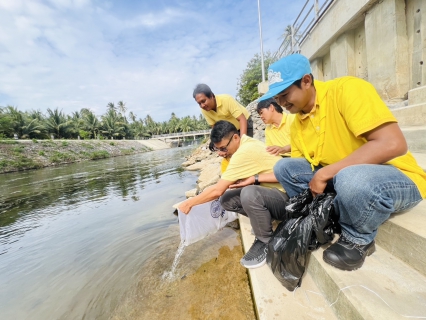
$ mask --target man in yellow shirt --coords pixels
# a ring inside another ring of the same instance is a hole
[[[247,109],[236,101],[232,96],[225,94],[215,95],[207,84],[198,84],[193,91],[193,97],[199,105],[202,113],[208,123],[212,127],[218,120],[223,120],[231,122],[239,131],[241,136],[245,134],[253,138],[253,122]]]
[[[267,152],[263,142],[244,135],[240,137],[236,128],[232,123],[225,121],[219,121],[212,127],[211,138],[217,151],[223,153],[225,157],[230,159],[228,166],[219,181],[214,185],[207,188],[200,194],[183,202],[179,206],[179,210],[188,214],[193,206],[207,202],[221,197],[222,207],[226,210],[240,213],[249,217],[256,238],[254,243],[250,249],[240,261],[245,268],[256,268],[265,264],[267,244],[272,234],[272,220],[287,220],[285,207],[288,197],[276,179],[259,180],[258,175],[272,175],[273,167],[281,158],[280,156],[272,155]],[[231,189],[235,183],[244,178],[248,182],[244,188]]]
[[[283,113],[282,107],[272,98],[258,102],[257,111],[262,121],[266,124],[265,133],[265,142],[267,147],[266,149],[270,154],[285,156],[290,156],[291,147],[290,144],[290,127],[296,115]]]
[[[291,158],[283,158],[274,167],[275,176],[291,198],[309,187],[314,196],[329,190],[336,191],[335,208],[340,215],[339,221],[343,232],[338,240],[323,252],[324,261],[342,270],[354,270],[362,266],[366,257],[375,251],[375,238],[378,228],[393,212],[399,212],[413,207],[426,197],[426,173],[420,168],[407,148],[407,144],[394,116],[380,98],[372,85],[364,80],[353,77],[344,77],[325,82],[314,80],[308,59],[301,54],[295,54],[283,58],[270,66],[268,72],[269,90],[261,99],[274,98],[279,104],[296,117],[291,128]]]

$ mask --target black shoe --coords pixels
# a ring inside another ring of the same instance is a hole
[[[257,268],[262,266],[266,263],[267,247],[267,243],[264,243],[256,238],[253,244],[249,250],[243,257],[240,261],[241,265],[245,267],[246,268]]]
[[[349,271],[355,270],[361,267],[363,264],[366,256],[368,256],[375,252],[375,242],[374,240],[370,243],[366,245],[360,245],[353,243],[346,238],[342,234],[337,242],[333,244],[323,252],[323,260],[327,263],[339,269]]]

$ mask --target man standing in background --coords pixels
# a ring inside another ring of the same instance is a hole
[[[224,120],[232,123],[239,131],[240,136],[245,134],[253,138],[253,122],[247,109],[236,101],[233,97],[227,94],[223,94],[215,95],[207,84],[198,84],[193,91],[193,97],[199,105],[203,115],[210,126],[212,127],[217,121]]]

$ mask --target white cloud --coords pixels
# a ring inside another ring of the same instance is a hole
[[[125,101],[129,110],[144,118],[148,113],[157,121],[167,120],[173,111],[180,117],[187,115],[199,114],[199,108],[192,99],[192,90],[198,82],[208,83],[216,93],[227,93],[235,95],[238,78],[248,62],[259,49],[257,6],[247,7],[246,3],[209,2],[208,8],[195,1],[175,2],[167,0],[163,8],[161,3],[114,1],[108,3],[85,0],[38,1],[0,0],[0,79],[0,106],[11,105],[17,106],[19,110],[59,108],[68,113],[83,108],[89,108],[100,114],[104,113],[108,102]],[[264,22],[265,49],[278,47],[279,29],[283,30],[287,23],[276,13]],[[280,0],[269,0],[277,5]],[[270,8],[271,13],[278,9]]]

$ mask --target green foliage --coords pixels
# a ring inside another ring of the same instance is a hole
[[[18,144],[19,142],[15,140],[0,140],[0,144]]]
[[[79,130],[79,136],[83,139],[89,139],[91,135],[92,134],[88,131],[83,130]]]
[[[112,146],[115,146],[115,143],[113,142],[108,143]]]
[[[179,118],[173,113],[168,121],[156,122],[149,114],[143,119],[139,118],[131,111],[126,115],[127,107],[125,102],[120,101],[116,104],[110,102],[107,107],[106,113],[99,117],[88,109],[83,108],[79,111],[74,111],[70,114],[66,114],[57,108],[55,109],[48,109],[46,115],[39,111],[27,111],[23,112],[12,106],[0,107],[0,139],[4,139],[13,138],[15,133],[20,139],[49,139],[53,136],[56,139],[75,139],[77,138],[103,140],[108,139],[140,139],[149,138],[153,135],[201,130],[210,128],[200,113],[198,117],[195,116]]]
[[[38,140],[34,138],[32,140],[33,143],[38,143]]]
[[[121,150],[121,154],[126,155],[128,155],[133,154],[133,150],[131,149],[121,149],[120,152]]]
[[[62,143],[61,143],[63,147],[65,147],[69,145],[70,144],[66,141],[62,141]]]
[[[67,153],[57,152],[59,151],[54,151],[52,156],[49,158],[51,162],[55,163],[66,162],[75,160],[75,157],[72,155]]]
[[[89,156],[91,160],[101,159],[110,157],[110,155],[107,151],[103,150],[99,151],[95,151],[90,154],[90,156]]]
[[[34,160],[25,156],[21,155],[19,155],[19,156],[12,160],[1,160],[0,163],[0,169],[4,171],[8,169],[7,171],[11,171],[11,169],[20,170],[38,168],[42,166],[38,163],[34,162]]]
[[[43,151],[39,151],[38,155],[39,154],[41,156],[45,156],[45,152]]]
[[[12,152],[17,153],[23,153],[24,151],[24,149],[25,147],[21,145],[22,146],[19,146],[12,148]]]
[[[262,82],[262,77],[261,58],[259,54],[255,54],[255,55],[248,63],[246,68],[240,76],[237,87],[237,98],[241,104],[245,106],[259,97],[258,90],[258,84]],[[264,54],[264,59],[265,75],[270,64],[274,63],[273,55],[269,51]]]
[[[88,149],[94,149],[94,146],[88,143],[83,143],[85,142],[81,143],[81,147],[82,146]]]

